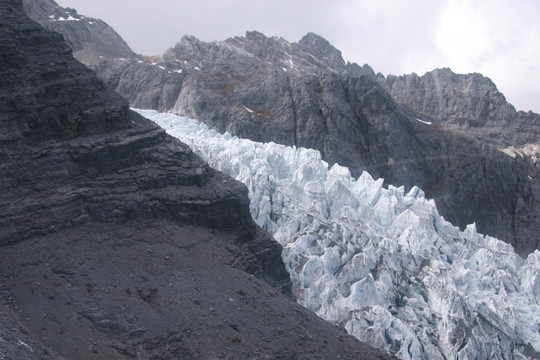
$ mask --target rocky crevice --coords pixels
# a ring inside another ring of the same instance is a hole
[[[288,91],[291,103],[291,107],[293,123],[293,142],[294,146],[298,147],[298,138],[297,134],[298,128],[298,123],[296,107],[293,93],[292,91],[290,78],[287,75],[287,91]]]

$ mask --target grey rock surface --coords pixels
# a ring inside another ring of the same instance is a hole
[[[489,143],[504,147],[511,147],[518,148],[530,144],[538,144],[540,136],[540,115],[532,112],[518,111],[509,103],[491,80],[477,73],[469,74],[456,74],[447,68],[433,70],[421,76],[414,74],[399,76],[378,77],[377,79],[389,92],[396,101],[406,105],[418,113],[439,121],[441,125],[451,129],[465,131]]]
[[[170,359],[321,358],[388,358],[290,300],[290,280],[280,256],[281,248],[267,233],[256,227],[249,215],[247,191],[243,185],[210,168],[186,146],[149,121],[130,111],[127,102],[97,79],[93,72],[75,60],[60,35],[44,29],[24,15],[21,0],[1,0],[0,5],[0,267],[0,357],[7,359]]]
[[[79,15],[75,9],[60,7],[54,0],[23,0],[24,10],[32,19],[48,29],[62,34],[68,45],[72,48],[74,57],[85,64],[92,64],[97,62],[102,58],[121,58],[138,57],[121,37],[107,24],[102,20]]]
[[[132,106],[174,112],[200,120],[216,130],[258,141],[268,141],[317,149],[328,163],[348,166],[355,177],[365,170],[375,177],[384,177],[386,183],[409,188],[416,185],[425,190],[427,196],[435,200],[442,215],[461,228],[475,221],[480,232],[497,237],[513,245],[518,253],[524,256],[540,246],[540,176],[538,164],[538,116],[534,114],[517,115],[489,80],[479,76],[474,79],[448,76],[448,80],[436,82],[443,86],[449,110],[440,114],[432,109],[439,101],[438,92],[418,82],[409,98],[397,91],[408,82],[376,75],[368,65],[360,66],[344,62],[339,51],[322,38],[310,32],[296,44],[277,37],[269,38],[258,32],[248,32],[245,37],[238,37],[206,44],[188,35],[161,56],[152,59],[103,57],[98,63],[88,63],[105,82],[127,98]],[[475,131],[463,131],[460,124],[474,124]],[[464,95],[462,89],[465,85],[473,95]],[[425,107],[412,106],[421,100],[426,102]],[[496,127],[507,130],[501,136]],[[450,120],[442,122],[439,118],[448,116]],[[448,71],[441,71],[440,80]]]

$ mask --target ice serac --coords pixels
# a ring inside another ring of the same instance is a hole
[[[408,190],[415,186],[423,188],[428,198],[434,199],[440,212],[463,230],[468,223],[475,222],[479,230],[508,242],[523,256],[540,247],[540,176],[538,164],[538,139],[540,120],[535,113],[516,113],[489,81],[479,76],[463,80],[458,76],[447,76],[445,70],[439,71],[439,83],[430,80],[412,81],[378,75],[368,66],[346,63],[338,50],[320,36],[310,32],[296,43],[250,30],[245,36],[207,43],[187,35],[161,56],[145,58],[105,55],[97,62],[87,62],[107,84],[126,97],[133,107],[170,111],[201,120],[212,128],[256,141],[273,142],[316,149],[330,165],[337,164],[348,167],[355,178],[365,170],[377,178],[385,178],[385,185],[404,186]],[[494,140],[499,130],[511,145]],[[437,113],[439,99],[445,103],[445,112]],[[456,122],[470,125],[449,126]]]
[[[474,223],[461,232],[440,216],[433,200],[427,200],[421,188],[413,187],[406,193],[403,187],[383,187],[383,179],[375,180],[366,172],[354,179],[347,168],[336,165],[329,167],[318,151],[269,143],[265,144],[220,134],[193,120],[153,111],[139,111],[171,133],[190,145],[214,167],[227,173],[246,184],[250,192],[252,216],[259,225],[271,232],[284,247],[283,258],[293,281],[293,290],[300,303],[327,319],[346,328],[348,332],[404,359],[535,359],[540,355],[540,251],[534,251],[525,260],[515,253],[510,245],[491,237],[479,234]]]
[[[21,0],[2,0],[0,6],[0,359],[93,359],[326,358],[388,358],[297,304],[281,292],[290,293],[290,280],[280,256],[282,248],[269,234],[258,227],[250,217],[248,191],[244,185],[211,168],[185,145],[148,120],[129,110],[127,102],[97,79],[94,73],[73,58],[61,35],[44,29],[24,15]]]

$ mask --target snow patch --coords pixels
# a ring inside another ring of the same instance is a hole
[[[59,19],[53,20],[56,21],[80,21],[81,19],[74,18],[74,17],[70,15],[66,18],[62,17],[57,18]]]
[[[512,158],[516,158],[518,156],[522,157],[526,155],[525,154],[521,149],[510,146],[511,147],[504,148],[500,148],[499,150],[508,155],[512,157]],[[530,156],[532,154],[526,154]]]
[[[33,349],[27,344],[21,340],[19,339],[17,343],[17,344],[22,346],[25,347],[31,351],[29,352],[33,352]]]
[[[416,118],[416,120],[424,124],[428,125],[432,125],[432,122],[428,121],[425,121],[418,118]]]

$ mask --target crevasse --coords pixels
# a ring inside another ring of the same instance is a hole
[[[474,224],[461,231],[446,221],[438,213],[434,202],[425,198],[422,190],[414,186],[410,191],[391,186],[384,188],[382,179],[374,180],[366,171],[357,179],[352,178],[348,169],[337,165],[329,168],[318,151],[284,146],[271,143],[258,143],[209,130],[207,126],[186,118],[144,110],[136,110],[189,145],[213,167],[243,182],[249,189],[251,214],[258,224],[272,233],[283,246],[283,258],[293,282],[293,290],[299,302],[322,317],[342,326],[354,336],[404,359],[527,359],[532,352],[540,355],[540,251],[534,252],[525,260],[516,255],[510,245],[491,237],[478,234]]]

